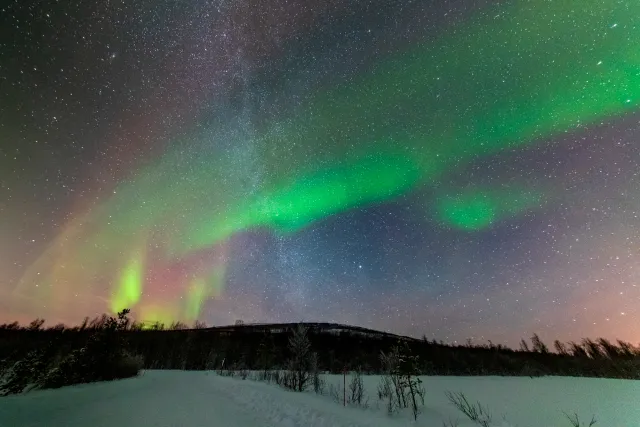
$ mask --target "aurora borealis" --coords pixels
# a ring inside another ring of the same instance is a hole
[[[148,0],[131,5],[115,2],[92,5],[69,1],[36,8],[17,3],[4,9],[0,53],[1,228],[0,257],[0,321],[44,317],[51,322],[74,322],[88,315],[129,307],[140,320],[203,320],[210,324],[275,321],[334,321],[447,340],[488,339],[513,343],[535,331],[566,340],[590,335],[639,341],[640,211],[640,126],[640,5],[631,1],[574,0],[321,2],[316,5],[303,1],[159,2]]]

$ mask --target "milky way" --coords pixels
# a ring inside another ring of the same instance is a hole
[[[467,1],[209,1],[149,2],[47,2],[31,5],[19,1],[3,8],[0,20],[0,216],[0,321],[44,317],[50,322],[75,322],[83,317],[130,307],[137,319],[194,322],[334,321],[451,341],[469,338],[514,343],[533,332],[565,340],[594,335],[640,341],[640,218],[640,147],[640,24],[640,5],[632,1],[565,0]]]

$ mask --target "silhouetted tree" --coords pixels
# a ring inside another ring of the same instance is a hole
[[[621,352],[620,354],[620,349],[608,340],[604,338],[600,338],[596,341],[599,346],[603,355],[610,359],[616,359],[620,358]]]
[[[637,352],[633,345],[627,342],[621,341],[622,340],[617,340],[617,341],[620,351],[621,356],[625,358],[632,358],[636,356]]]
[[[43,325],[45,321],[44,319],[38,318],[29,323],[28,330],[40,330]]]
[[[567,355],[568,353],[566,346],[566,345],[558,340],[556,340],[554,341],[554,345],[556,352],[560,355]]]
[[[575,357],[582,358],[588,358],[588,355],[585,349],[579,344],[572,341],[572,342],[569,343],[569,347],[571,355]]]
[[[582,345],[586,352],[588,356],[593,359],[602,359],[606,357],[599,345],[591,339],[586,338],[582,340]]]
[[[545,354],[549,353],[548,347],[544,343],[535,332],[531,338],[532,346],[532,350],[535,352]]]
[[[171,323],[169,327],[170,330],[183,330],[188,329],[188,326],[184,323],[179,321],[175,321]]]
[[[49,328],[50,330],[55,331],[63,331],[67,328],[66,327],[64,323],[59,323]]]
[[[203,329],[207,328],[207,326],[205,322],[203,322],[196,320],[194,323],[193,328],[196,329]]]

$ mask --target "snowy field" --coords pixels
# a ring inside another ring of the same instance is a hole
[[[88,384],[55,390],[37,391],[23,395],[0,398],[0,426],[5,427],[205,427],[345,427],[410,426],[441,427],[444,421],[460,419],[459,427],[473,426],[446,400],[445,391],[464,392],[471,401],[479,400],[490,409],[496,426],[541,427],[571,427],[562,412],[576,413],[587,421],[595,414],[598,420],[596,427],[640,427],[640,381],[573,378],[447,377],[422,377],[427,391],[426,406],[416,424],[407,412],[388,417],[381,402],[378,407],[376,391],[379,377],[363,377],[370,405],[368,409],[344,407],[327,396],[316,395],[312,392],[296,393],[283,390],[276,385],[219,376],[209,372],[165,371],[147,371],[141,377],[107,383]],[[326,381],[342,386],[342,376],[324,376]]]

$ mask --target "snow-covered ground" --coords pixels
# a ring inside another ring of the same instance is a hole
[[[379,376],[363,377],[370,404],[368,409],[343,407],[327,396],[286,391],[275,385],[219,376],[206,372],[164,371],[147,371],[140,377],[126,380],[77,386],[54,390],[39,391],[0,399],[0,426],[5,427],[194,427],[198,426],[243,427],[315,427],[406,426],[441,427],[443,421],[460,419],[459,427],[473,426],[446,400],[445,391],[464,392],[471,401],[479,400],[491,410],[496,426],[510,425],[521,427],[570,427],[562,412],[576,413],[588,421],[594,413],[598,420],[597,427],[623,427],[640,426],[640,381],[551,377],[545,378],[474,377],[423,377],[427,392],[426,405],[416,425],[407,413],[388,417],[382,403],[378,408],[376,392]],[[342,376],[325,376],[325,380],[338,386],[342,384]],[[509,420],[509,424],[503,423],[503,415]]]

